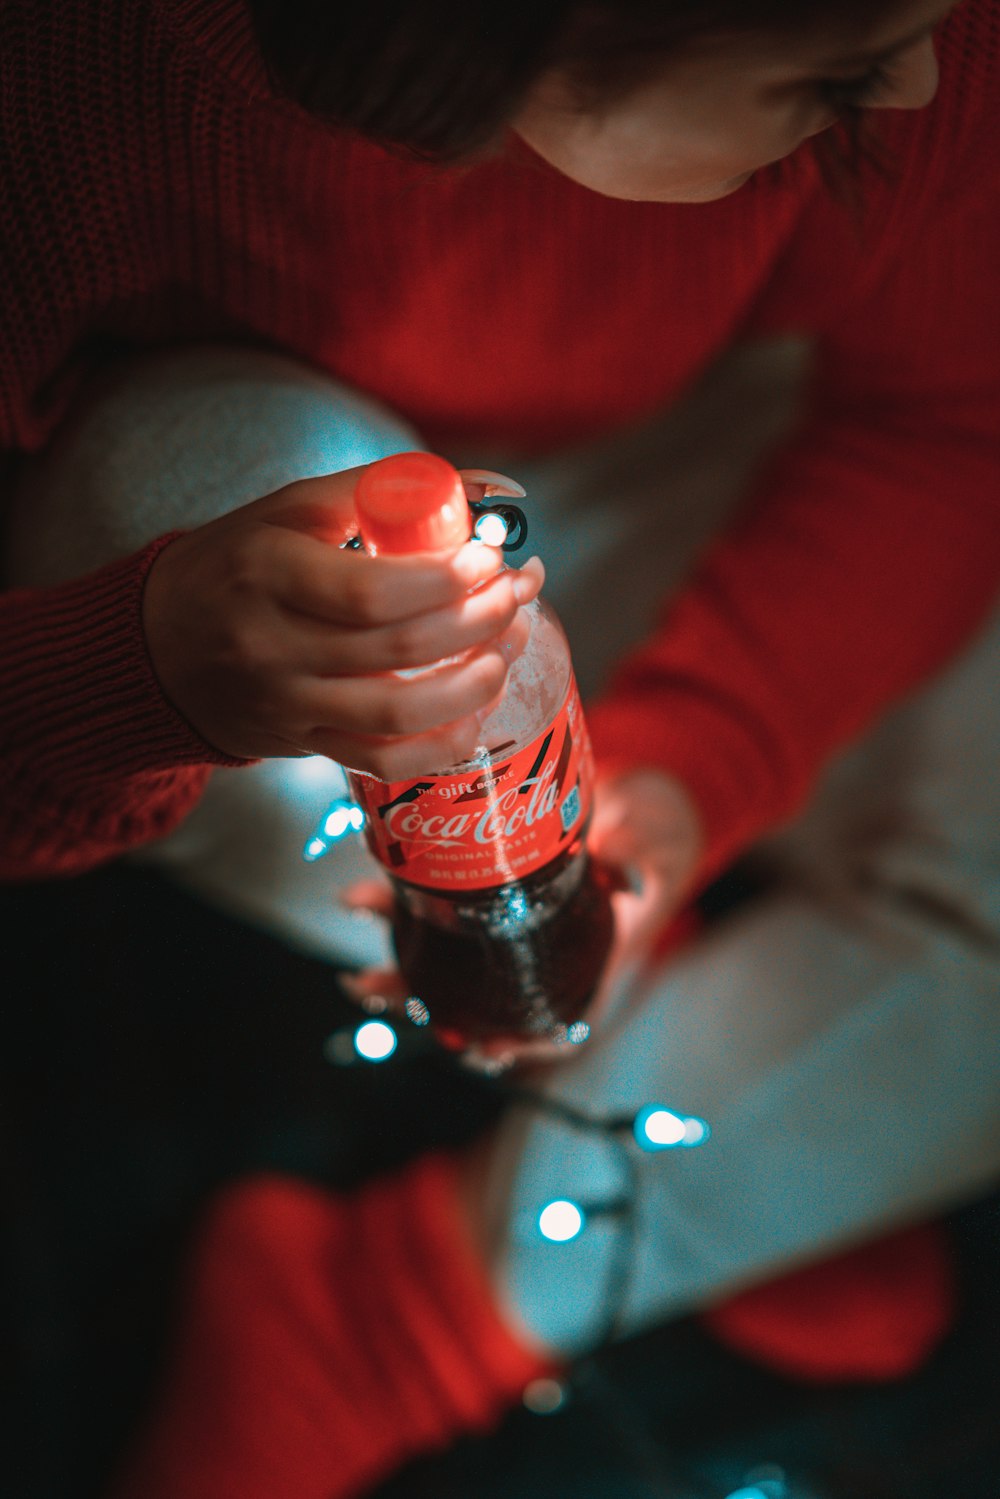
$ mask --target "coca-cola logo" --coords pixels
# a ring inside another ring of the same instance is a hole
[[[537,775],[516,786],[512,786],[491,797],[482,813],[457,812],[450,808],[443,812],[428,812],[422,799],[393,806],[385,815],[385,826],[391,836],[401,841],[427,843],[442,847],[468,843],[469,838],[481,845],[514,838],[522,829],[529,828],[555,810],[559,787],[554,783],[555,765],[551,759]],[[530,794],[526,798],[522,795],[530,786]]]

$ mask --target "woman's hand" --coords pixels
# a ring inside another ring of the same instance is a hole
[[[642,769],[598,784],[589,839],[590,852],[612,872],[615,937],[608,964],[586,1018],[594,1032],[612,1008],[627,1002],[631,982],[653,955],[659,936],[686,903],[704,844],[700,820],[691,796],[680,782],[662,772]],[[499,1065],[551,1062],[574,1054],[574,1046],[544,1042],[512,1043],[506,1041],[470,1046],[464,1057],[470,1065],[493,1070]],[[378,969],[342,977],[347,991],[364,1005],[402,1013],[409,992],[397,970]],[[390,917],[392,905],[391,889],[386,879],[360,881],[344,894],[344,903],[350,908]]]
[[[452,555],[369,556],[340,546],[354,528],[353,494],[361,469],[300,481],[185,534],[163,549],[150,571],[144,596],[143,621],[152,664],[166,696],[203,738],[224,754],[245,758],[321,754],[388,781],[459,761],[474,751],[482,718],[501,695],[509,666],[526,642],[528,626],[518,608],[538,594],[544,574],[536,558],[519,571],[506,570],[497,550],[472,541]],[[396,671],[439,663],[435,669],[404,679]],[[470,497],[479,498],[484,486],[468,484]]]
[[[690,892],[704,846],[700,816],[688,791],[679,781],[663,772],[645,769],[629,772],[598,785],[588,844],[595,858],[615,872],[622,888],[612,897],[616,915],[616,938],[602,990],[615,987],[623,972],[636,970],[649,958],[661,933],[680,910]]]

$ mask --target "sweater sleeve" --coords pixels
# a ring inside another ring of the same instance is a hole
[[[745,507],[664,614],[658,632],[622,664],[605,695],[587,714],[599,761],[609,768],[655,766],[686,783],[701,811],[708,838],[701,879],[712,877],[755,838],[799,809],[826,762],[888,707],[945,665],[982,624],[1000,583],[1000,210],[994,145],[992,177],[980,171],[920,220],[896,212],[893,230],[899,253],[884,256],[876,274],[866,261],[863,291],[821,339],[807,418],[759,480]],[[819,288],[839,270],[814,237],[813,254],[789,273]]]
[[[87,576],[53,587],[9,590],[0,599],[0,878],[19,879],[81,872],[133,847],[165,834],[185,816],[200,796],[212,764],[237,764],[204,743],[164,698],[150,663],[141,626],[141,598],[146,575],[159,552],[172,538],[165,535],[134,555],[112,563]]]

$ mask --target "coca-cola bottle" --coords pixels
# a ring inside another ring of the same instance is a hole
[[[589,1031],[583,1017],[608,956],[614,929],[607,877],[584,848],[592,801],[592,756],[565,635],[552,610],[538,598],[525,607],[531,623],[528,643],[511,667],[501,703],[483,723],[481,746],[470,760],[389,784],[352,770],[353,793],[364,810],[367,845],[389,873],[394,892],[393,935],[399,967],[417,1006],[416,1013],[449,1042],[520,1039],[583,1040]],[[369,465],[359,481],[354,503],[364,548],[375,553],[456,549],[471,537],[472,516],[461,479],[450,463],[430,453],[405,453]]]

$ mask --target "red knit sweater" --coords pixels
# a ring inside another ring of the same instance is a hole
[[[589,718],[598,752],[609,764],[660,764],[689,784],[707,821],[707,874],[801,802],[828,756],[957,651],[986,613],[1000,575],[1000,15],[994,0],[965,0],[940,30],[941,91],[930,109],[878,117],[895,165],[887,178],[864,169],[866,208],[860,219],[825,191],[810,145],[722,202],[687,206],[608,201],[562,178],[516,143],[505,158],[462,171],[411,163],[327,130],[269,94],[240,0],[78,0],[73,5],[3,6],[0,27],[0,448],[13,456],[43,445],[98,362],[119,350],[219,337],[280,347],[379,397],[411,420],[439,450],[475,439],[541,448],[614,428],[670,403],[733,338],[792,330],[815,334],[821,356],[807,423],[759,481],[741,516],[666,610],[658,633],[628,661]],[[141,589],[155,547],[64,587],[10,591],[0,597],[0,870],[10,878],[81,870],[166,830],[190,808],[218,754],[201,742],[162,696],[145,653],[139,619]]]

